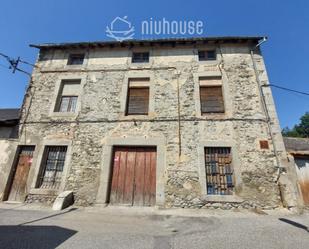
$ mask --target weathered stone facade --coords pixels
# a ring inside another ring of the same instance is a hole
[[[41,46],[41,50],[24,103],[21,124],[20,144],[36,145],[33,163],[29,176],[30,180],[28,201],[49,199],[64,190],[74,190],[75,202],[80,205],[90,205],[108,202],[112,149],[113,145],[154,145],[159,148],[158,157],[156,205],[164,207],[202,208],[221,208],[228,209],[241,207],[248,208],[252,207],[275,208],[282,205],[278,183],[279,175],[278,168],[284,166],[286,155],[270,90],[266,87],[264,93],[267,106],[270,112],[268,122],[261,100],[262,99],[250,52],[259,40],[255,39],[216,39],[212,42],[178,44],[154,42],[148,45],[136,43],[120,46],[118,42],[111,46],[96,46],[89,44],[56,46]],[[205,146],[228,146],[232,148],[233,165],[235,177],[235,193],[231,196],[208,196],[206,190],[205,166],[203,150]],[[68,145],[68,150],[60,189],[56,191],[36,188],[36,183],[45,145]],[[221,76],[225,109],[225,113],[217,114],[201,115],[198,78],[206,76]],[[150,79],[150,97],[149,116],[125,116],[126,97],[129,78],[146,77]],[[78,100],[77,111],[72,114],[54,113],[54,108],[62,79],[81,79],[81,90]],[[268,84],[266,70],[258,48],[253,54],[261,84]],[[150,51],[150,63],[131,64],[132,51]],[[198,49],[216,49],[217,59],[213,61],[199,62],[197,54]],[[86,55],[83,65],[68,66],[67,61],[69,53],[81,53]],[[260,149],[259,140],[268,140],[270,149]],[[295,203],[297,195],[294,189],[290,189],[292,202]],[[280,164],[278,166],[274,151],[275,142]],[[268,123],[270,123],[273,139],[270,134]]]

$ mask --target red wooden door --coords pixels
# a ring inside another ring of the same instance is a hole
[[[25,200],[27,192],[26,186],[29,172],[31,164],[32,164],[33,152],[34,148],[29,146],[30,147],[25,147],[21,148],[13,180],[11,187],[10,192],[8,199],[10,201],[18,201],[22,202]]]
[[[155,204],[156,186],[156,148],[150,147],[116,147],[114,150],[113,170],[111,186],[110,201],[111,204],[137,205],[138,206],[150,206]]]

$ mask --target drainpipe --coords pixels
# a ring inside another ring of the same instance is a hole
[[[265,97],[264,93],[262,89],[262,85],[260,81],[259,75],[254,57],[254,52],[259,48],[261,44],[267,41],[267,39],[268,38],[264,37],[263,38],[256,46],[252,48],[250,52],[254,70],[257,82],[263,109],[266,116],[266,121],[271,139],[273,144],[273,149],[276,160],[277,165],[278,169],[278,173],[276,181],[278,184],[279,186],[279,183],[278,181],[280,176],[281,170],[281,164],[279,158],[277,149],[274,137],[272,132],[272,128],[270,122],[270,117],[268,109],[266,104]],[[279,187],[280,194],[281,196],[281,191],[280,186]]]
[[[177,106],[178,117],[178,138],[179,154],[178,152],[179,157],[181,156],[182,152],[182,148],[181,131],[181,126],[180,109],[180,90],[179,81],[180,73],[176,68],[177,84],[177,101],[178,107]]]

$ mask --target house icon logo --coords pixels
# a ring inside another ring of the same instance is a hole
[[[128,21],[127,20],[127,16],[122,17],[124,18],[118,17],[114,18],[109,27],[108,25],[106,28],[106,35],[111,38],[116,39],[114,40],[121,41],[131,39],[132,39],[135,33],[134,32],[135,30],[133,25]]]

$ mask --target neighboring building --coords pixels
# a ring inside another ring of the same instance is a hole
[[[18,138],[18,134],[19,114],[20,109],[0,109],[0,139]]]
[[[11,169],[18,142],[18,136],[19,114],[20,109],[0,109],[0,201],[3,196],[3,190],[5,189],[7,180],[9,176]]]
[[[303,199],[305,205],[309,205],[309,138],[302,138],[284,137],[284,141],[287,152],[291,155],[294,161],[297,174],[299,187],[300,187]]]
[[[276,208],[283,203],[289,207],[297,205],[297,191],[290,171],[272,96],[263,59],[257,46],[262,37],[217,37],[213,38],[198,38],[112,42],[94,42],[34,45],[40,52],[22,108],[20,140],[13,169],[17,170],[23,165],[23,181],[15,177],[7,182],[3,200],[18,200],[52,202],[59,193],[65,190],[73,190],[77,205],[87,205],[109,203],[116,205],[130,205],[195,208],[208,207],[229,209],[233,207],[249,207]],[[288,171],[280,177],[280,172]]]

